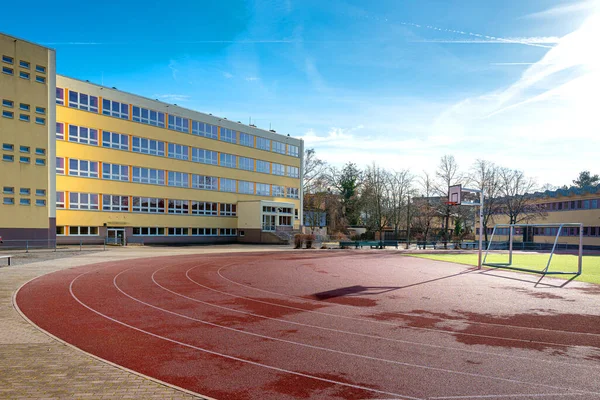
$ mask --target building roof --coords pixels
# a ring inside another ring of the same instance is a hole
[[[555,198],[560,196],[563,197],[574,195],[596,194],[600,192],[600,184],[598,185],[589,185],[582,188],[577,187],[573,186],[567,189],[562,188],[554,190],[547,190],[543,192],[535,192],[532,196],[539,197],[550,197]]]

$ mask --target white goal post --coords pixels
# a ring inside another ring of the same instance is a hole
[[[493,229],[485,254],[482,264],[487,266],[501,268],[509,269],[546,275],[555,274],[575,275],[576,276],[581,275],[582,271],[583,239],[583,223],[559,223],[553,224],[547,223],[545,224],[496,224]],[[541,248],[545,247],[550,250],[548,261],[544,269],[540,271],[534,269],[518,267],[513,265],[513,257],[515,229],[530,230],[540,229],[547,236],[554,237],[553,243],[533,243]],[[578,238],[577,253],[578,257],[577,272],[557,271],[549,271],[552,258],[557,248],[559,239],[566,228],[578,228],[577,234]],[[508,262],[500,263],[496,263],[486,262],[489,253],[492,249],[492,245],[495,236],[508,236],[508,240],[504,242],[507,247],[502,250],[508,250]]]

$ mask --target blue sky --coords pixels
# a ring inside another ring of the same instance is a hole
[[[598,51],[592,50],[600,37],[599,1],[531,0],[523,1],[439,0],[315,1],[311,0],[133,1],[108,0],[101,2],[61,1],[28,3],[27,19],[1,19],[0,31],[57,49],[57,72],[247,123],[250,119],[260,127],[304,138],[308,147],[314,147],[321,158],[339,166],[349,160],[364,165],[374,161],[389,168],[433,171],[442,155],[453,154],[466,171],[476,158],[488,159],[504,166],[521,169],[541,183],[568,184],[584,168],[598,173],[600,134],[597,107],[591,106],[600,90]],[[3,4],[6,15],[23,15],[19,2]]]

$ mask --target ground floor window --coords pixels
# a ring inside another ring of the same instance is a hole
[[[217,232],[219,230],[216,228],[192,228],[192,235],[195,236],[217,236]]]
[[[165,228],[151,227],[134,227],[133,230],[133,235],[136,236],[164,236],[165,234]]]
[[[188,234],[188,228],[168,228],[168,232],[169,236],[187,236]]]
[[[220,236],[237,236],[237,230],[233,228],[221,228],[220,231]]]
[[[78,226],[70,226],[68,231],[70,236],[97,236],[98,234],[98,227]]]

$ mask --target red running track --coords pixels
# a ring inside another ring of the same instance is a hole
[[[532,282],[515,274],[502,277],[452,264],[374,252],[312,252],[182,256],[132,260],[98,264],[56,272],[31,281],[20,289],[15,299],[20,310],[40,328],[89,353],[173,385],[219,399],[289,399],[308,398],[357,399],[366,398],[447,399],[600,398],[600,317],[597,305],[600,292],[582,285],[567,289],[534,289]]]

